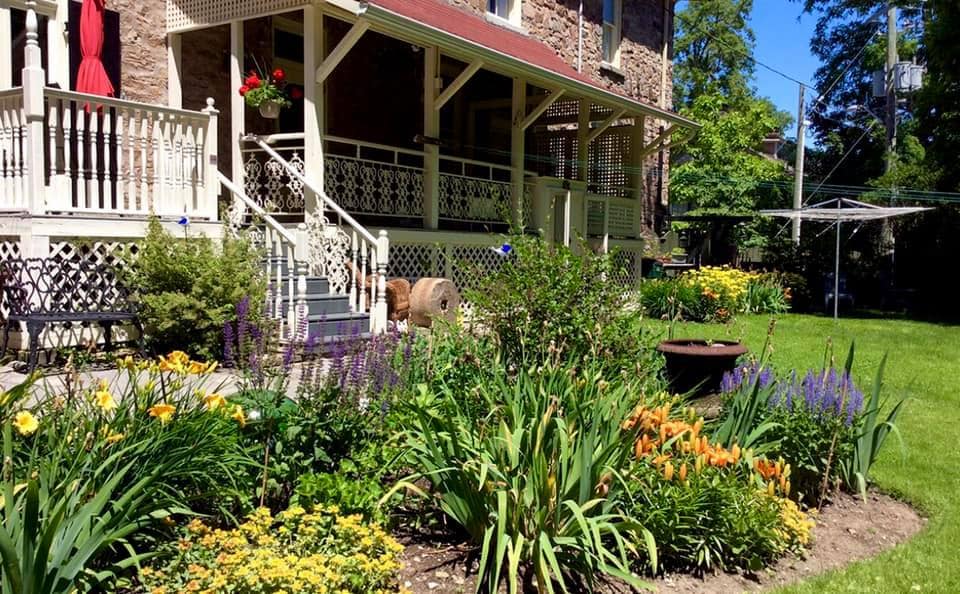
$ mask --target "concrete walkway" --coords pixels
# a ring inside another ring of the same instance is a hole
[[[113,391],[123,393],[128,388],[129,377],[126,371],[122,372],[114,368],[104,368],[80,372],[80,381],[83,387],[90,388],[99,384],[104,379]],[[239,389],[241,379],[236,372],[229,370],[216,370],[203,384],[209,392],[218,392],[227,396],[236,393]],[[44,375],[33,388],[34,393],[38,396],[45,391],[56,393],[64,390],[68,378],[61,368],[41,369]],[[0,368],[0,392],[6,391],[24,382],[28,376],[14,369],[13,365],[8,364]],[[291,379],[286,390],[288,395],[294,396],[301,375],[299,367],[296,363],[291,373]]]

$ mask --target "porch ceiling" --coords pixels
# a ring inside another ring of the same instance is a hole
[[[626,110],[626,115],[647,115],[664,121],[676,127],[693,131],[701,127],[698,123],[671,112],[604,88],[597,82],[572,68],[547,45],[531,37],[488,22],[484,19],[456,8],[440,0],[370,0],[359,4],[356,14],[387,33],[399,34],[410,40],[427,45],[436,45],[446,54],[469,63],[477,59],[483,60],[485,68],[525,79],[531,83],[544,88],[564,91],[616,109]]]

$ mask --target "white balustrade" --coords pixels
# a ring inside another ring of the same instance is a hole
[[[210,103],[206,112],[191,112],[53,89],[45,89],[47,116],[49,197],[47,209],[71,212],[182,216],[216,219],[219,186],[210,183],[210,169],[216,167],[217,112]]]
[[[0,91],[0,210],[25,210],[29,208],[25,183],[26,167],[24,161],[23,137],[26,129],[23,105],[23,93],[22,89]]]

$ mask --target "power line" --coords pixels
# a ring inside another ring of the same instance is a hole
[[[742,57],[746,58],[756,65],[768,70],[792,82],[812,88],[815,87],[811,84],[805,82],[761,61],[754,57],[750,51],[745,51],[731,45],[713,35],[710,31],[695,27],[682,14],[678,14],[668,2],[667,9],[674,19],[680,20],[686,23],[689,29],[704,35],[721,45],[732,51],[740,53]]]

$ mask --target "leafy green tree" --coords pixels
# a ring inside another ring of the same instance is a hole
[[[960,26],[960,4],[954,0],[930,0],[926,14],[922,52],[925,57],[929,74],[917,101],[917,110],[921,138],[929,139],[928,157],[941,171],[942,175],[939,181],[939,189],[947,191],[960,191],[960,169],[955,167],[956,156],[960,151],[960,37],[956,34]]]
[[[697,97],[707,93],[718,93],[730,99],[747,99],[752,93],[749,84],[754,72],[754,62],[752,56],[755,40],[754,34],[748,23],[754,0],[695,0],[688,3],[677,15],[676,21],[674,86],[675,102],[678,106],[690,106]]]
[[[698,214],[751,214],[760,208],[782,205],[789,189],[776,183],[788,177],[784,164],[760,153],[759,148],[767,134],[782,131],[789,121],[789,116],[777,110],[769,100],[756,98],[731,99],[717,93],[698,95],[690,107],[680,110],[684,115],[702,123],[703,127],[695,140],[685,147],[683,155],[671,171],[671,200],[686,203]],[[741,227],[740,245],[749,246],[764,244],[760,221]]]

